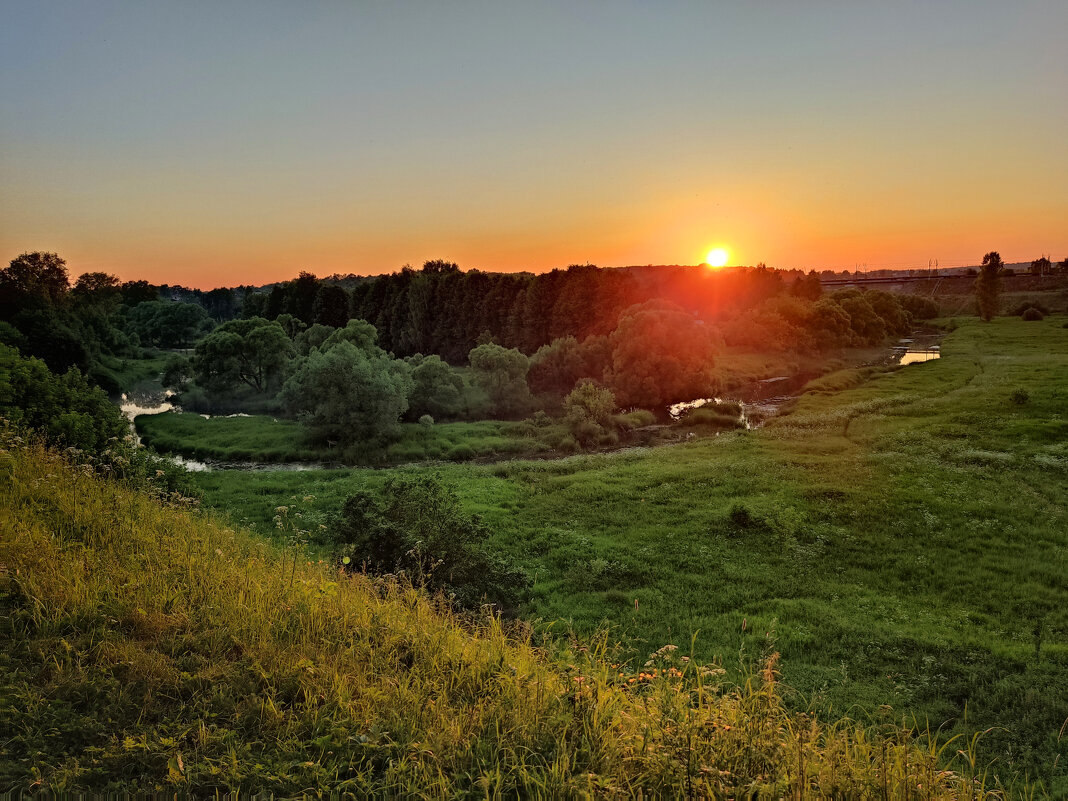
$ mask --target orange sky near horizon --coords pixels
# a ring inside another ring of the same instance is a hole
[[[520,9],[457,3],[447,7],[294,7],[242,1],[184,16],[179,8],[103,0],[91,9],[78,2],[12,6],[0,44],[0,262],[32,250],[55,251],[67,260],[72,279],[89,270],[203,289],[289,280],[299,272],[381,274],[441,257],[468,269],[541,272],[579,262],[611,266],[700,263],[712,246],[728,248],[731,262],[808,270],[973,265],[994,249],[1008,262],[1068,258],[1068,64],[1061,55],[1068,5],[1026,1],[1012,7],[961,0],[887,8],[841,4],[710,7],[577,7],[552,3]]]

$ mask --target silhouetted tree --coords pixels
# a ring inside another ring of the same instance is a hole
[[[1050,258],[1044,255],[1039,258],[1031,262],[1030,267],[1032,274],[1039,275],[1043,275],[1050,272],[1052,266]]]
[[[119,287],[123,302],[126,305],[132,307],[144,302],[149,302],[159,299],[159,288],[144,280],[123,282]]]
[[[65,260],[54,253],[34,252],[21,254],[11,261],[9,267],[0,271],[0,295],[6,300],[9,294],[19,298],[27,298],[32,297],[54,305],[64,297],[69,289],[69,283]]]
[[[339,328],[344,326],[350,318],[349,313],[350,300],[348,292],[341,286],[325,284],[320,287],[314,306],[314,320],[318,324]]]
[[[998,252],[992,251],[984,256],[980,270],[974,286],[979,317],[984,321],[989,322],[998,312],[1001,281],[1002,260]]]

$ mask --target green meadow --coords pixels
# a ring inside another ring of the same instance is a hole
[[[721,663],[733,677],[760,654],[778,650],[789,704],[875,720],[914,720],[946,735],[978,736],[978,755],[1002,778],[1027,776],[1056,796],[1068,793],[1065,723],[1068,712],[1068,334],[1063,314],[1036,323],[1012,318],[953,320],[939,360],[902,368],[842,371],[813,382],[791,411],[755,431],[726,433],[689,443],[548,461],[288,473],[220,471],[197,476],[206,503],[269,535],[277,505],[299,505],[311,529],[357,488],[377,486],[396,473],[433,469],[495,530],[495,545],[519,560],[535,580],[524,615],[589,634],[606,622],[628,653],[638,658],[669,642]]]

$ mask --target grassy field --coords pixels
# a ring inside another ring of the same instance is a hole
[[[495,530],[497,546],[520,559],[536,579],[529,616],[570,622],[583,633],[609,620],[616,636],[639,656],[668,641],[685,647],[693,635],[697,657],[720,660],[728,670],[772,646],[784,654],[783,681],[796,692],[793,703],[864,715],[913,715],[945,733],[982,734],[978,751],[1001,777],[1027,775],[1055,795],[1068,794],[1065,723],[1068,715],[1068,334],[1063,315],[1036,322],[1001,317],[988,325],[966,319],[943,341],[943,359],[896,370],[828,377],[802,398],[793,412],[761,429],[681,445],[541,462],[444,466],[436,469]],[[268,533],[274,506],[302,498],[312,519],[333,509],[356,487],[380,484],[392,471],[347,470],[293,474],[209,473],[198,477],[208,503]]]
[[[716,667],[701,666],[678,650],[659,648],[639,670],[622,668],[601,639],[538,644],[527,627],[506,631],[498,618],[460,619],[411,587],[340,572],[186,509],[170,508],[63,462],[62,458],[2,432],[0,451],[0,792],[71,795],[147,793],[210,798],[222,793],[278,798],[335,797],[484,798],[687,797],[725,798],[881,797],[986,798],[968,756],[953,761],[954,752],[892,724],[873,730],[786,711],[778,689],[775,654],[770,654],[740,689],[728,687]]]

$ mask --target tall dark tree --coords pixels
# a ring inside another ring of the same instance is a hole
[[[1004,267],[999,252],[991,251],[984,256],[980,270],[975,282],[974,287],[979,317],[984,321],[988,322],[998,313],[1001,284],[1001,272]]]
[[[150,302],[159,299],[159,288],[144,280],[123,282],[119,287],[123,302],[126,305],[132,307],[144,302]]]
[[[288,296],[285,311],[295,316],[307,325],[314,323],[315,302],[320,290],[320,283],[316,276],[306,271],[301,271],[296,279],[286,287]]]
[[[320,287],[314,306],[314,321],[318,324],[339,328],[344,326],[349,320],[349,309],[350,301],[348,292],[342,287],[334,284],[325,284]]]

